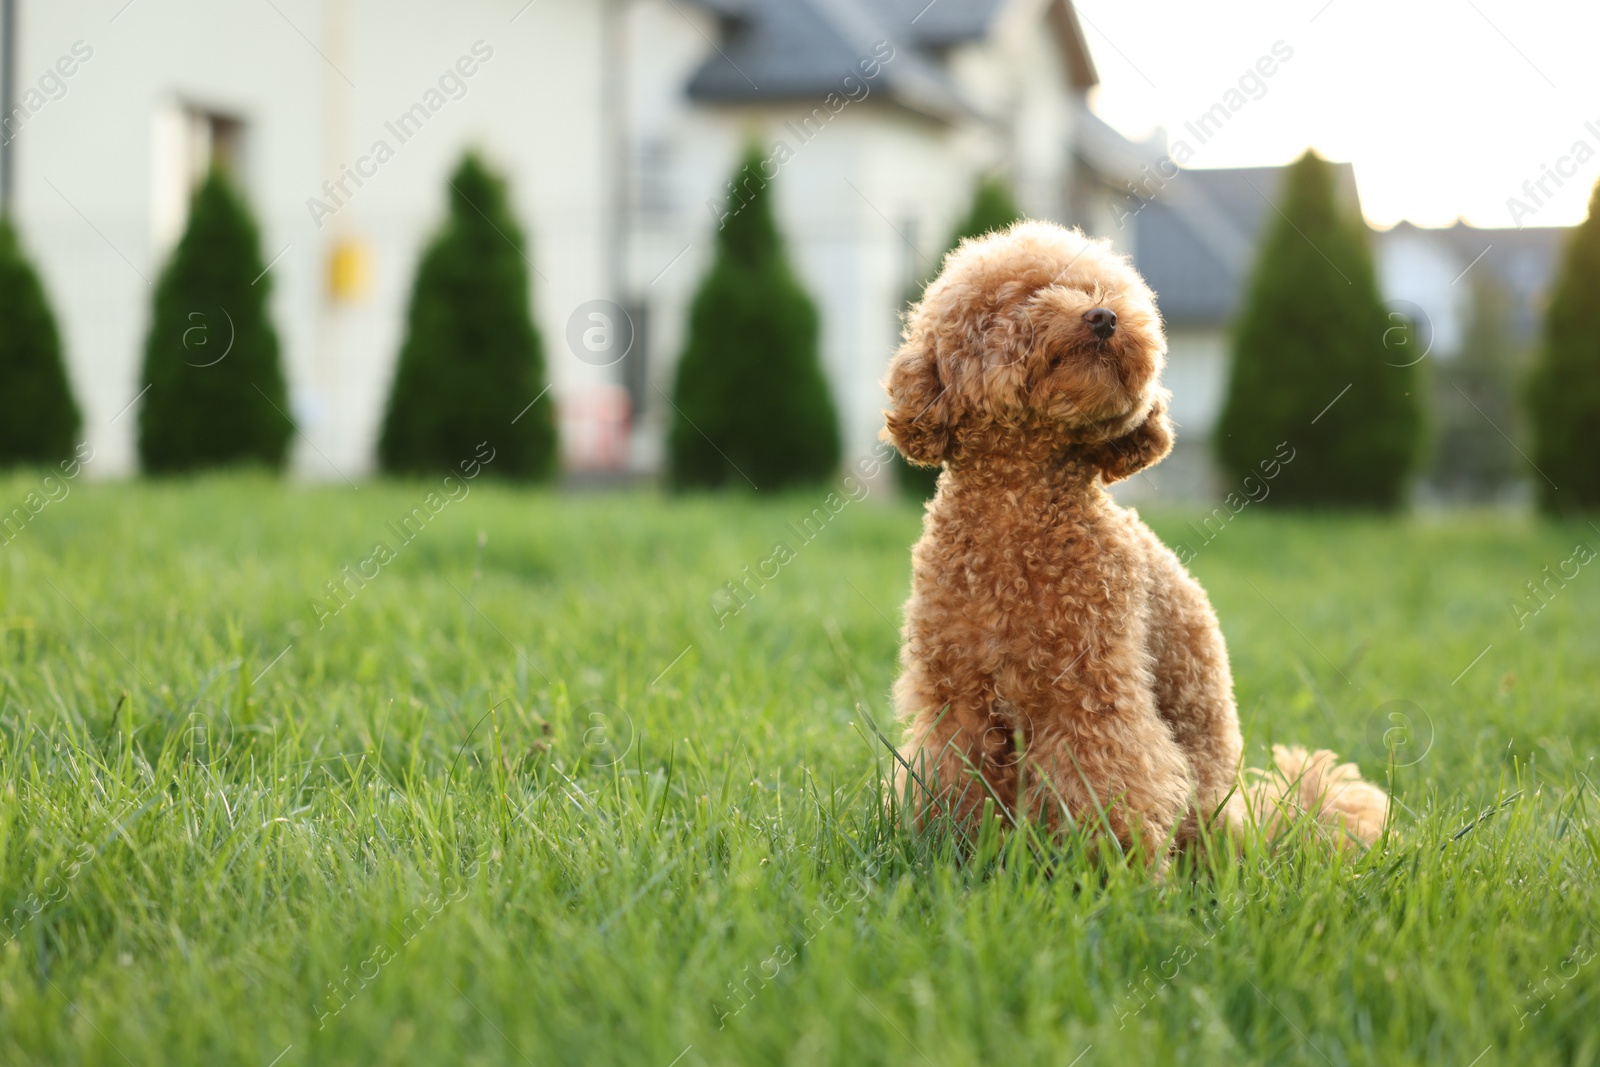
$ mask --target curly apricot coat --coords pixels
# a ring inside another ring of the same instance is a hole
[[[1112,502],[1104,487],[1162,459],[1173,444],[1161,374],[1167,346],[1153,295],[1138,274],[1108,244],[1047,222],[1029,221],[959,246],[907,317],[903,344],[888,368],[885,434],[912,463],[944,467],[916,547],[895,703],[907,730],[897,788],[970,824],[989,797],[1013,814],[1110,830],[1120,842],[1189,844],[1202,817],[1238,827],[1253,814],[1271,831],[1297,810],[1306,810],[1368,842],[1382,827],[1388,798],[1326,752],[1278,751],[1278,769],[1239,789],[1242,745],[1227,650],[1207,595],[1175,556],[1131,511]]]

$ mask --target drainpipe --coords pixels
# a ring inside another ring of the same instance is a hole
[[[605,281],[608,298],[624,308],[630,304],[627,252],[631,229],[630,206],[630,180],[633,161],[629,135],[628,96],[629,55],[627,45],[627,21],[630,0],[604,0],[602,10],[601,94],[603,143],[601,157],[607,180],[605,242]]]
[[[629,103],[633,59],[629,46],[629,18],[633,0],[602,0],[601,48],[602,164],[606,180],[604,237],[606,294],[627,319],[627,324],[615,323],[612,329],[626,328],[631,350],[608,373],[613,384],[626,388],[632,402],[630,439],[641,424],[646,405],[645,397],[647,310],[641,294],[634,291],[630,274],[630,247],[635,221],[631,210],[635,160]],[[631,463],[626,454],[621,462],[625,470]],[[631,438],[625,446],[627,453],[633,452]]]
[[[15,95],[15,71],[17,58],[16,33],[16,0],[0,0],[0,55],[0,214],[9,215],[13,206],[14,194],[14,134],[2,125],[9,120],[16,106]]]
[[[621,118],[623,92],[622,81],[622,14],[620,0],[603,0],[601,11],[601,57],[599,65],[601,80],[602,137],[601,160],[607,182],[606,208],[609,222],[605,229],[605,279],[609,297],[620,303],[624,299],[622,265],[625,236],[622,212],[626,205],[626,146]]]

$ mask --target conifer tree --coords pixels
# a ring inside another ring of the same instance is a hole
[[[1009,184],[1001,176],[992,175],[981,178],[974,189],[973,200],[966,216],[958,222],[946,246],[946,254],[956,248],[963,240],[1005,228],[1024,217],[1016,203]],[[907,495],[916,499],[929,499],[934,493],[940,469],[910,465],[896,452],[892,460],[897,483]],[[921,292],[936,274],[945,256],[941,255],[934,265],[934,271],[920,281],[906,297],[905,304],[910,305],[920,298]]]
[[[492,474],[533,481],[552,477],[558,464],[554,404],[547,390],[542,340],[531,318],[530,282],[522,232],[513,217],[505,185],[476,154],[467,154],[449,180],[449,217],[423,253],[414,281],[407,318],[407,328],[379,440],[380,467],[389,473],[419,475],[450,471],[473,456],[478,445],[486,441],[496,452]]]
[[[1267,503],[1287,507],[1325,506],[1388,509],[1400,506],[1421,445],[1420,371],[1408,324],[1384,311],[1362,220],[1346,216],[1337,202],[1332,167],[1310,150],[1289,168],[1275,210],[1268,210],[1267,232],[1233,336],[1233,361],[1227,396],[1214,441],[1220,461],[1235,483],[1261,476],[1264,462],[1275,472]],[[1280,445],[1287,445],[1293,458],[1280,464],[1274,460]]]
[[[9,218],[0,214],[0,396],[6,407],[0,419],[0,468],[22,464],[47,465],[71,456],[81,427],[81,416],[73,397],[61,351],[59,333],[42,284],[27,258]]]
[[[952,251],[963,239],[1003,229],[1025,216],[1016,202],[1010,184],[1001,176],[991,175],[980,179],[974,191],[973,202],[967,216],[958,226],[947,246]]]
[[[717,234],[715,258],[692,303],[684,352],[679,363],[673,395],[674,417],[668,443],[671,482],[679,488],[754,488],[764,492],[823,480],[837,471],[841,452],[839,423],[818,353],[819,315],[790,264],[773,214],[771,180],[763,177],[760,149],[750,145],[736,174],[728,211]]]
[[[1587,218],[1567,236],[1559,273],[1546,315],[1542,343],[1527,394],[1534,439],[1532,458],[1541,509],[1554,514],[1600,511],[1600,448],[1595,445],[1600,422],[1600,188],[1599,184],[1591,195]]]
[[[282,468],[293,426],[288,413],[287,386],[280,363],[278,338],[267,309],[272,280],[262,260],[258,230],[247,206],[223,170],[215,164],[193,197],[187,227],[156,284],[152,322],[144,350],[144,382],[148,384],[139,412],[138,451],[146,473],[173,473],[243,464]]]

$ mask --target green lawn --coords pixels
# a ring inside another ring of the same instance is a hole
[[[73,484],[0,549],[0,938],[0,1063],[303,1063],[938,1064],[1066,1063],[1591,1064],[1600,1052],[1600,840],[1590,762],[1600,735],[1600,564],[1585,566],[1534,615],[1525,587],[1600,532],[1518,518],[1298,519],[1248,509],[1202,548],[1180,515],[1153,520],[1169,541],[1188,541],[1227,631],[1253,756],[1271,739],[1331,745],[1382,779],[1387,747],[1397,752],[1398,832],[1382,851],[1342,862],[1296,848],[1156,880],[1139,868],[1003,849],[961,863],[945,840],[891,832],[880,815],[877,784],[887,758],[864,717],[884,725],[916,511],[853,501],[807,545],[791,530],[822,494],[763,501],[527,494],[476,483],[403,546],[389,526],[433,488],[424,484],[325,489],[237,479],[151,486]],[[769,557],[781,539],[796,555],[736,614],[712,602],[716,588]],[[377,572],[340,607],[323,588],[348,566]],[[36,478],[0,480],[0,507],[24,501]],[[381,538],[395,557],[365,565]]]

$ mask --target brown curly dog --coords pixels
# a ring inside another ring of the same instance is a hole
[[[970,827],[990,798],[1011,815],[1111,832],[1121,842],[1164,850],[1194,843],[1201,818],[1235,829],[1252,820],[1273,834],[1308,810],[1340,840],[1373,841],[1384,824],[1388,796],[1330,753],[1278,748],[1273,771],[1239,773],[1242,743],[1226,646],[1204,590],[1132,510],[1114,504],[1105,487],[1161,460],[1173,444],[1161,374],[1167,346],[1153,294],[1129,263],[1103,242],[1047,222],[1028,221],[959,246],[907,317],[903,344],[889,364],[885,436],[914,464],[944,467],[916,546],[895,705],[907,728],[895,787],[925,815],[930,802]]]

